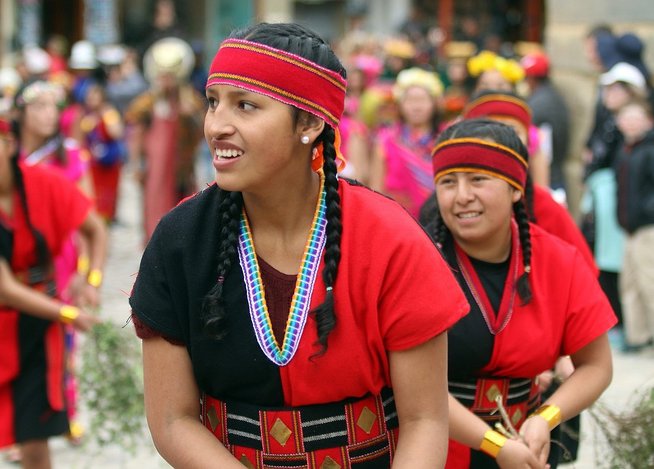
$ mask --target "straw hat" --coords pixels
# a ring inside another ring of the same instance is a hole
[[[147,80],[152,83],[159,76],[166,73],[174,75],[180,81],[187,80],[195,64],[195,60],[193,51],[190,45],[186,42],[178,38],[172,37],[157,40],[146,52],[144,58],[144,74]]]

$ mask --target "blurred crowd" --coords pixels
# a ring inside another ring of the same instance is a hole
[[[654,334],[654,303],[649,281],[654,279],[654,260],[650,246],[654,241],[654,139],[651,97],[651,73],[643,58],[644,42],[634,33],[617,34],[607,26],[594,27],[584,39],[587,58],[600,76],[592,128],[586,140],[583,157],[584,173],[582,181],[569,181],[564,170],[570,154],[570,112],[562,93],[551,79],[552,67],[544,46],[534,43],[505,44],[499,41],[464,40],[446,42],[437,29],[412,28],[410,22],[394,37],[380,38],[355,26],[335,43],[336,49],[347,69],[348,85],[345,112],[340,125],[341,147],[348,163],[342,173],[398,200],[415,218],[434,192],[431,154],[440,131],[460,119],[491,114],[522,133],[529,149],[531,180],[565,209],[567,184],[581,184],[584,188],[580,228],[600,272],[600,282],[620,320],[612,338],[622,350],[632,352],[651,345]],[[144,244],[162,216],[182,199],[213,179],[211,156],[203,142],[204,86],[207,76],[201,47],[181,39],[170,2],[163,1],[151,34],[139,49],[120,44],[97,47],[85,39],[69,46],[61,36],[51,36],[43,47],[31,46],[22,50],[11,67],[0,68],[0,116],[19,122],[21,157],[28,165],[51,163],[64,171],[95,203],[97,211],[109,225],[116,222],[121,173],[126,164],[142,186]],[[526,110],[527,120],[507,107],[484,112],[483,105],[499,93],[507,103],[517,101]],[[475,31],[474,19],[469,19],[469,31]]]

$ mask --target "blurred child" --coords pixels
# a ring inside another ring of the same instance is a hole
[[[616,123],[624,138],[624,143],[619,153],[617,164],[618,201],[617,205],[618,221],[627,233],[625,244],[625,252],[619,284],[622,302],[626,344],[625,351],[638,351],[651,343],[654,336],[654,291],[651,287],[654,281],[654,252],[651,248],[654,242],[654,123],[651,105],[646,99],[635,97],[621,107],[616,116]]]

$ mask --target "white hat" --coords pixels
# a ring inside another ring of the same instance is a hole
[[[95,46],[89,40],[82,40],[73,44],[71,51],[69,62],[69,66],[71,69],[82,70],[91,70],[96,68],[98,64],[97,65]]]
[[[164,73],[170,73],[176,76],[178,80],[182,81],[187,80],[195,64],[195,59],[193,51],[190,45],[183,40],[173,37],[168,37],[156,41],[146,52],[144,56],[144,74],[147,80],[151,83],[160,75]]]
[[[615,65],[607,72],[600,76],[600,84],[607,86],[619,82],[629,84],[641,92],[646,92],[646,82],[645,78],[638,68],[625,62],[620,62]]]
[[[2,67],[0,70],[0,94],[3,94],[7,91],[14,93],[18,90],[21,85],[21,77],[15,69],[11,67]]]
[[[127,54],[126,53],[125,47],[119,44],[114,44],[108,45],[101,46],[98,50],[97,58],[100,63],[104,65],[117,65],[121,64],[124,60]]]
[[[51,64],[51,59],[47,52],[39,47],[35,46],[26,46],[23,51],[23,58],[25,66],[28,72],[33,75],[40,75],[48,72]]]

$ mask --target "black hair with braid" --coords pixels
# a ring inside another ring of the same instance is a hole
[[[509,148],[527,160],[528,154],[526,148],[513,129],[508,125],[488,119],[466,119],[444,130],[439,137],[437,144],[455,138],[476,138],[491,141]],[[523,304],[530,303],[532,296],[528,275],[531,270],[531,244],[529,220],[523,196],[522,198],[513,204],[513,209],[518,228],[520,244],[522,249],[525,272],[518,278],[516,287],[519,296]],[[451,234],[444,223],[439,210],[437,210],[435,219],[428,227],[429,232],[433,239],[442,246],[451,238]]]
[[[335,130],[326,124],[316,143],[323,143],[323,158],[324,185],[326,192],[326,214],[327,222],[324,258],[323,280],[327,290],[325,301],[312,312],[316,317],[319,351],[317,355],[323,354],[327,349],[327,340],[336,323],[333,288],[335,283],[340,259],[341,221],[341,211],[337,177],[336,152],[334,147]],[[295,54],[336,72],[345,78],[346,74],[345,69],[330,47],[316,34],[303,26],[287,23],[260,23],[245,29],[234,31],[229,38],[244,39]],[[222,293],[223,282],[230,269],[237,261],[236,243],[238,239],[240,217],[243,201],[240,193],[222,192],[222,202],[220,207],[221,241],[217,262],[217,282],[207,296],[203,304],[206,330],[211,336],[218,338],[224,336],[223,319],[225,314]],[[294,125],[298,124],[301,113],[297,108],[293,108]]]
[[[25,219],[35,241],[35,246],[37,258],[37,265],[45,270],[51,268],[51,255],[45,239],[41,232],[33,225],[30,217],[23,175],[20,167],[18,163],[19,155],[19,151],[17,148],[15,152],[11,157],[10,162],[14,187],[18,193],[21,206],[24,212]],[[12,132],[15,138],[18,139],[18,124],[14,121],[12,124]]]

